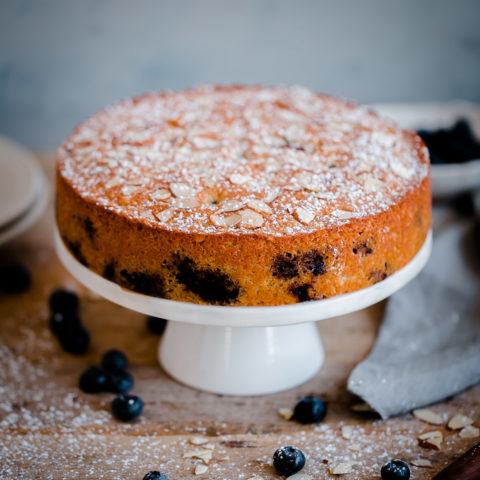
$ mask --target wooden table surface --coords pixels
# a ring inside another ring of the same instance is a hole
[[[53,210],[52,204],[38,225],[9,245],[0,248],[0,262],[17,259],[29,267],[33,275],[33,285],[26,293],[14,295],[0,294],[0,478],[49,479],[141,479],[149,470],[159,469],[171,478],[248,479],[256,475],[265,478],[279,478],[273,470],[271,458],[277,447],[291,444],[302,449],[308,458],[304,471],[316,479],[335,478],[329,471],[329,465],[348,460],[354,461],[353,472],[338,478],[378,479],[382,465],[392,458],[400,458],[410,463],[420,458],[431,460],[432,468],[411,467],[413,479],[428,479],[479,440],[463,438],[443,426],[435,427],[409,415],[382,421],[376,415],[354,412],[351,406],[359,402],[346,391],[346,381],[352,368],[365,357],[374,342],[383,310],[382,303],[351,315],[319,322],[319,327],[326,351],[326,361],[320,372],[309,382],[293,390],[278,394],[258,397],[230,397],[205,393],[180,385],[167,376],[157,364],[156,351],[159,338],[147,332],[144,316],[112,304],[81,287],[64,269],[54,254],[52,239]],[[112,419],[109,409],[113,394],[86,395],[78,390],[78,376],[87,366],[99,362],[102,352],[110,348],[120,348],[128,354],[135,381],[133,392],[144,400],[145,408],[141,419],[125,425]],[[91,333],[91,347],[86,355],[73,356],[63,352],[48,328],[48,294],[59,285],[75,289],[81,295],[81,317]],[[277,412],[280,408],[292,408],[299,397],[315,393],[328,402],[328,415],[322,424],[304,426],[281,418]],[[480,421],[480,387],[476,386],[431,408],[446,420],[460,412]],[[188,442],[194,436],[206,436],[214,448],[207,472],[196,477],[193,470],[202,460],[182,457],[195,447]],[[443,432],[444,440],[440,451],[419,447],[417,438],[419,434],[438,429]],[[40,159],[49,176],[53,180],[54,159],[52,155],[41,155]],[[351,439],[343,438],[341,429],[343,425],[353,426]]]

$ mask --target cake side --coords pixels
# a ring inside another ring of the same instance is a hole
[[[353,220],[344,225],[311,233],[285,237],[265,236],[260,234],[238,235],[227,233],[220,235],[173,232],[136,222],[107,210],[95,203],[85,202],[59,174],[57,180],[58,195],[57,222],[60,234],[71,253],[83,264],[100,275],[129,289],[146,294],[175,300],[206,304],[237,305],[278,305],[325,298],[354,291],[377,283],[406,265],[422,246],[430,227],[430,178],[426,178],[400,201],[382,213]]]

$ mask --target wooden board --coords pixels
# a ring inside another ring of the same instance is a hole
[[[354,462],[353,472],[343,478],[368,479],[380,478],[380,467],[391,458],[400,458],[409,462],[419,458],[430,459],[433,468],[412,468],[412,479],[428,479],[478,440],[465,439],[441,426],[445,439],[440,451],[418,447],[417,435],[437,428],[408,415],[382,422],[375,416],[353,412],[351,406],[359,402],[346,391],[345,384],[350,371],[366,355],[373,344],[383,311],[382,303],[357,313],[318,323],[326,350],[326,362],[320,373],[309,382],[291,391],[263,397],[228,397],[200,392],[178,384],[167,376],[158,365],[156,355],[158,338],[147,331],[143,316],[112,304],[85,290],[70,277],[56,258],[52,243],[53,209],[51,205],[41,222],[14,243],[0,250],[0,261],[17,259],[29,266],[33,274],[33,286],[28,292],[18,295],[0,295],[0,478],[58,479],[65,478],[100,479],[141,479],[150,469],[160,469],[172,479],[196,477],[193,472],[200,459],[183,458],[183,454],[196,448],[188,442],[192,436],[205,436],[214,447],[208,471],[197,478],[222,479],[248,479],[257,474],[265,479],[278,477],[271,466],[273,453],[280,446],[293,445],[302,449],[308,458],[304,471],[317,479],[334,478],[329,472],[329,463],[350,460]],[[103,351],[113,347],[122,349],[128,354],[136,384],[133,391],[145,401],[145,411],[141,418],[133,423],[122,424],[112,419],[109,410],[113,394],[85,395],[77,387],[78,377],[87,366],[98,362]],[[73,288],[81,294],[81,315],[92,336],[89,354],[77,357],[64,353],[48,328],[48,294],[59,285]],[[293,407],[297,399],[307,394],[317,394],[328,402],[328,415],[323,423],[313,426],[304,426],[284,420],[277,413],[278,409]],[[480,387],[477,386],[431,408],[446,420],[460,411],[479,421]],[[40,158],[49,176],[53,180],[54,156],[45,155]],[[351,425],[354,430],[350,439],[342,438],[342,425]]]

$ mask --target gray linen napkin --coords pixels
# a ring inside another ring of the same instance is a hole
[[[359,396],[384,418],[404,413],[418,407],[442,400],[480,381],[480,245],[475,245],[472,221],[456,218],[449,209],[444,207],[434,209],[434,244],[431,258],[419,276],[389,299],[381,328],[375,345],[367,358],[355,367],[348,380],[348,390]]]

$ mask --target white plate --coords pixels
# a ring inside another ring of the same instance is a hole
[[[33,205],[35,197],[38,193],[38,186],[40,181],[41,170],[34,156],[31,152],[6,138],[0,136],[0,227],[4,226],[14,221],[27,211],[26,210]]]
[[[425,265],[430,255],[432,240],[430,231],[422,247],[415,257],[403,268],[384,280],[372,286],[347,294],[339,295],[322,300],[304,302],[290,305],[278,306],[212,306],[164,299],[140,294],[123,288],[113,282],[109,281],[80,264],[66,248],[57,230],[55,230],[55,245],[59,258],[72,275],[87,287],[111,301],[125,307],[145,314],[193,324],[229,327],[254,327],[288,325],[315,321],[342,315],[365,308],[388,297],[415,277]]]
[[[37,187],[31,207],[19,218],[7,225],[6,227],[0,228],[0,245],[4,244],[14,239],[36,223],[36,222],[44,212],[48,204],[50,189],[47,178],[41,169],[37,177]]]
[[[452,102],[409,104],[377,104],[372,107],[379,113],[392,119],[402,127],[413,130],[447,128],[452,126],[459,118],[464,118],[469,121],[476,136],[480,138],[480,104],[459,101]],[[441,198],[455,195],[469,191],[480,189],[480,159],[464,163],[440,165],[431,165],[432,193],[435,198]]]

